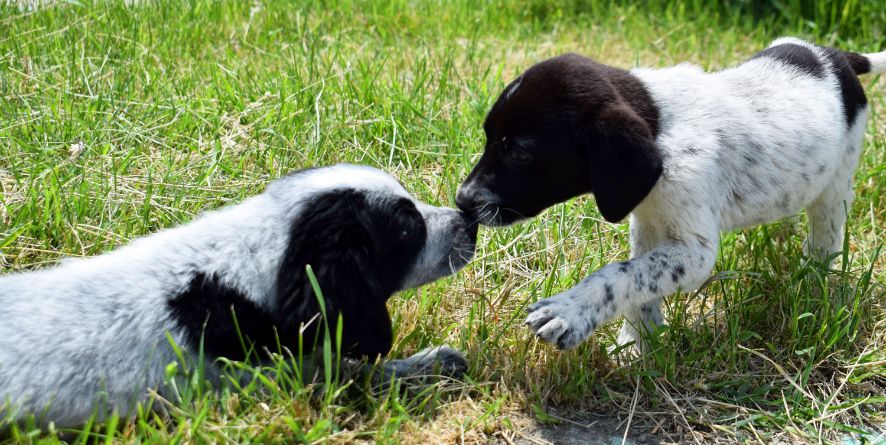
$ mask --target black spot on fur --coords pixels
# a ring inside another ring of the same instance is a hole
[[[825,74],[824,68],[818,58],[813,51],[802,45],[787,43],[770,47],[754,55],[751,60],[763,57],[773,59],[796,68],[801,71],[809,75],[819,78],[824,78]]]
[[[605,301],[607,304],[611,304],[614,299],[614,295],[612,287],[609,283],[604,286],[605,296]]]
[[[672,280],[674,283],[678,282],[681,277],[685,276],[685,272],[686,273],[684,268],[683,265],[679,264],[673,268],[671,276]]]
[[[824,173],[826,169],[825,165],[822,164],[818,166],[817,174],[822,174]]]
[[[629,261],[624,261],[618,263],[619,268],[618,269],[620,273],[627,273],[631,267],[631,262]]]
[[[645,284],[644,273],[643,275],[642,269],[638,269],[635,275],[634,280],[635,287],[636,291],[641,291]]]
[[[850,61],[844,52],[831,48],[824,48],[826,54],[828,59],[831,63],[831,70],[836,77],[840,88],[844,111],[847,127],[853,124],[856,116],[860,108],[866,106],[867,102],[862,85],[860,83]]]

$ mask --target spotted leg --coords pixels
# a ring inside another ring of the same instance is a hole
[[[717,243],[719,234],[712,224],[707,230],[690,227],[679,235],[671,236],[647,252],[628,261],[608,264],[567,291],[539,301],[530,306],[526,324],[541,339],[563,349],[575,347],[590,336],[596,328],[616,317],[639,309],[641,317],[654,318],[653,314],[644,314],[642,307],[655,304],[664,296],[674,293],[679,289],[688,290],[697,288],[709,277],[715,263]]]
[[[807,207],[808,227],[809,232],[804,247],[807,254],[815,257],[822,262],[832,262],[832,254],[841,251],[843,247],[844,227],[853,198],[852,179],[852,172],[855,166],[854,158],[845,161],[836,171],[832,180],[812,203]]]

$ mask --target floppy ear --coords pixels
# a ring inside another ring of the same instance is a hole
[[[311,266],[323,294],[327,320],[334,342],[339,314],[343,321],[341,349],[345,355],[374,357],[387,354],[392,344],[391,321],[385,305],[386,298],[376,280],[373,265],[373,241],[365,196],[354,190],[328,192],[305,203],[303,212],[292,222],[289,243],[282,259],[277,279],[277,306],[281,323],[288,330],[297,329],[300,324],[315,319],[302,335],[306,353],[323,334],[318,301],[305,270],[306,264]],[[296,336],[286,342],[298,341]]]
[[[618,222],[626,216],[646,197],[662,174],[662,156],[654,140],[649,126],[626,104],[620,103],[602,105],[596,110],[587,112],[581,119],[578,132],[578,145],[586,152],[590,187],[602,215],[608,222]]]

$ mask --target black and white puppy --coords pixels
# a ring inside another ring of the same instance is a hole
[[[679,290],[695,290],[709,277],[715,263],[720,233],[786,217],[806,207],[810,225],[806,248],[823,258],[841,249],[846,210],[852,198],[852,177],[861,151],[868,106],[857,74],[886,72],[886,52],[864,55],[818,46],[793,38],[782,38],[737,67],[709,73],[689,63],[663,69],[621,70],[570,53],[535,64],[508,85],[485,119],[486,150],[457,193],[457,206],[491,226],[506,225],[535,215],[551,205],[584,193],[593,193],[602,217],[614,223],[630,214],[631,259],[603,267],[571,289],[531,305],[526,323],[538,337],[561,348],[573,348],[589,337],[596,328],[619,315],[627,316],[618,339],[621,344],[640,339],[640,332],[662,323],[661,298]]]
[[[296,354],[301,330],[303,348],[311,348],[320,332],[320,308],[306,274],[306,265],[311,265],[325,298],[325,308],[333,334],[338,316],[343,319],[342,353],[371,360],[388,353],[392,346],[392,325],[385,303],[394,292],[434,281],[463,267],[473,255],[476,231],[458,210],[430,206],[412,198],[394,178],[377,169],[347,164],[300,171],[271,183],[263,193],[231,207],[209,212],[191,223],[141,238],[122,248],[100,256],[63,261],[57,268],[0,276],[0,419],[36,414],[60,426],[82,424],[100,405],[104,411],[126,415],[149,389],[161,387],[165,366],[177,359],[166,334],[180,347],[195,357],[202,337],[206,355],[239,360],[246,356],[238,332],[256,349],[278,350],[277,341]],[[457,374],[465,370],[465,357],[450,348],[429,349],[409,358],[385,363],[399,375],[428,371],[435,362],[446,372]]]

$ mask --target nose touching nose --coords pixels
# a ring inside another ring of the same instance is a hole
[[[461,211],[471,216],[473,215],[477,205],[477,196],[471,183],[465,183],[458,189],[456,197],[456,205]]]

